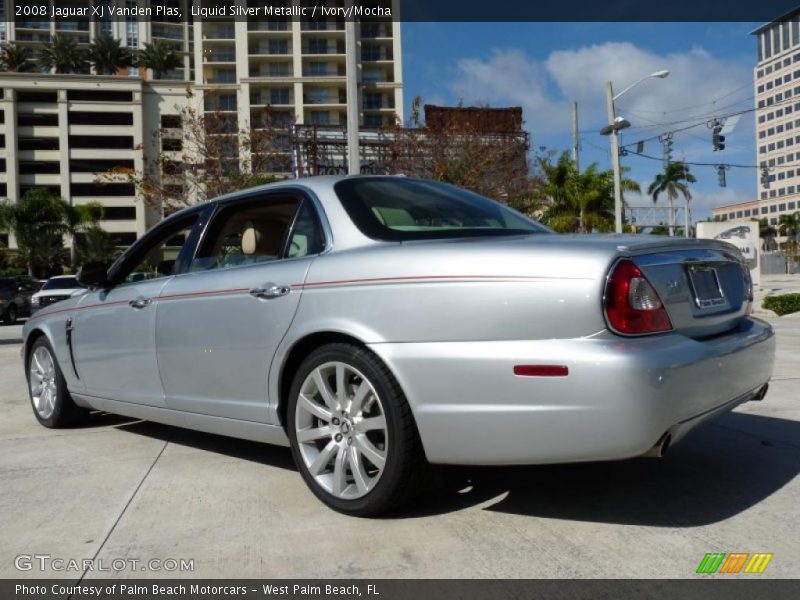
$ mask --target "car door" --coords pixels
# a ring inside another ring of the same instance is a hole
[[[165,406],[163,389],[159,376],[155,345],[156,304],[162,290],[182,263],[179,259],[192,240],[200,213],[195,212],[179,218],[167,220],[142,238],[110,271],[111,283],[107,289],[90,290],[80,298],[72,325],[72,340],[76,369],[85,394],[120,401],[161,407]]]
[[[222,205],[211,219],[188,272],[172,279],[165,286],[157,310],[156,340],[160,375],[169,408],[197,413],[268,423],[268,374],[271,361],[296,312],[303,283],[311,261],[324,247],[324,238],[317,213],[310,199],[296,193],[273,191]]]

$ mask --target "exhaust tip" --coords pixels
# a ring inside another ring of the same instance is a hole
[[[642,455],[643,457],[660,458],[666,454],[671,442],[671,436],[669,433],[665,433],[656,443],[655,445]]]

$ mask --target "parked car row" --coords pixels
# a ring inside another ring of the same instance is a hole
[[[0,277],[0,320],[6,324],[14,324],[18,318],[32,316],[37,310],[85,291],[85,286],[81,286],[74,275],[67,275],[53,277],[45,281],[38,280],[29,276]]]

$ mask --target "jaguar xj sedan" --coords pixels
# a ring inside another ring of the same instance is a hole
[[[647,236],[559,235],[501,204],[449,185],[401,177],[359,176],[292,180],[240,192],[178,212],[154,227],[111,265],[85,264],[78,277],[89,291],[41,310],[24,325],[23,357],[34,415],[46,428],[72,424],[92,410],[291,447],[299,471],[312,492],[332,508],[352,515],[371,515],[393,508],[418,491],[431,464],[505,465],[608,460],[662,454],[700,422],[765,395],[773,364],[774,338],[770,325],[750,316],[753,293],[749,273],[738,250],[727,242]]]

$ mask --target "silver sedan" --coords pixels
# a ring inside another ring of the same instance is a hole
[[[763,398],[773,365],[774,339],[771,326],[750,316],[753,290],[739,251],[727,242],[643,236],[561,236],[496,202],[448,185],[406,178],[370,176],[295,180],[239,192],[174,214],[152,229],[112,264],[85,264],[78,278],[90,291],[42,310],[25,324],[23,354],[34,414],[45,427],[59,427],[76,421],[92,409],[235,437],[291,446],[299,471],[312,491],[329,506],[352,515],[376,514],[398,505],[420,489],[432,464],[526,464],[618,459],[661,454],[699,423],[744,401]]]

